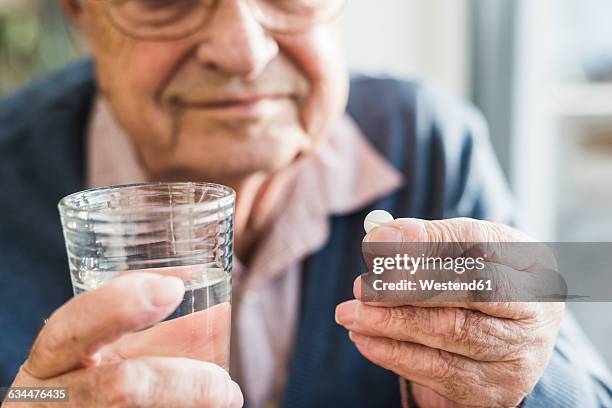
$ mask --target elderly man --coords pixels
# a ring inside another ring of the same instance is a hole
[[[93,62],[72,67],[6,98],[0,105],[0,165],[4,188],[0,194],[0,251],[2,286],[0,377],[4,386],[69,386],[71,407],[221,407],[250,406],[324,407],[433,406],[612,406],[612,392],[607,372],[588,357],[592,351],[559,303],[394,305],[362,303],[360,290],[352,286],[359,273],[363,217],[373,208],[383,208],[403,218],[371,232],[366,239],[380,241],[475,241],[528,239],[508,227],[479,220],[511,221],[510,202],[478,115],[464,106],[435,95],[415,83],[363,77],[349,79],[342,57],[336,18],[342,7],[343,0],[63,0],[64,7],[90,46]],[[236,189],[233,337],[231,376],[215,365],[184,356],[161,356],[135,351],[119,361],[105,361],[100,352],[127,334],[164,319],[184,290],[155,274],[132,274],[72,300],[56,204],[62,196],[86,187],[160,180],[216,181]],[[513,260],[499,260],[513,268]]]

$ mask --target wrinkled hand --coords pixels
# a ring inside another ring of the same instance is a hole
[[[37,337],[30,355],[21,368],[11,387],[68,387],[69,402],[64,404],[53,402],[27,405],[33,407],[200,407],[209,408],[242,406],[243,398],[238,386],[221,366],[203,360],[225,364],[222,356],[230,325],[205,323],[210,319],[229,322],[230,304],[221,304],[207,310],[151,326],[168,316],[182,300],[184,289],[181,279],[148,273],[134,273],[115,279],[100,289],[77,296],[55,311]],[[11,408],[23,405],[19,403],[5,403],[3,407]],[[210,327],[218,328],[213,332]]]
[[[438,302],[362,303],[360,277],[353,286],[356,299],[339,305],[336,311],[336,320],[349,331],[350,337],[362,355],[374,363],[392,371],[412,382],[414,398],[421,407],[443,406],[447,407],[456,406],[505,407],[518,405],[537,383],[549,361],[564,313],[564,303]],[[400,219],[370,232],[365,240],[371,242],[524,242],[532,240],[507,226],[468,219],[458,219],[428,222],[410,219]],[[526,254],[508,254],[495,261],[515,271],[537,270],[537,262],[550,262],[550,258]]]

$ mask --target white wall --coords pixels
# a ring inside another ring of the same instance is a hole
[[[375,2],[363,0],[348,0],[343,17],[347,59],[352,69],[370,72],[384,72],[402,76],[417,76],[456,95],[463,96],[467,94],[469,79],[469,55],[467,17],[467,0],[376,0]]]
[[[558,180],[556,170],[559,141],[558,131],[551,117],[551,100],[550,96],[551,80],[554,76],[552,54],[554,47],[552,14],[556,4],[555,0],[519,0],[518,8],[516,39],[514,116],[514,120],[511,139],[512,143],[512,174],[513,188],[517,202],[517,211],[520,216],[518,225],[521,229],[537,239],[544,241],[555,241],[555,220],[557,215],[556,194]]]

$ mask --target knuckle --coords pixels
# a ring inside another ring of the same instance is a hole
[[[423,226],[422,231],[422,237],[424,242],[439,242],[439,230],[438,226],[434,223],[432,222],[428,222]]]
[[[64,337],[60,333],[59,331],[55,330],[50,326],[45,326],[38,336],[32,348],[29,359],[27,361],[28,365],[35,363],[39,363],[48,361],[52,361],[54,357],[61,351],[65,343]]]
[[[499,404],[499,406],[506,407],[515,407],[519,406],[519,405],[525,396],[527,394],[520,394],[512,392],[508,392],[510,393],[504,393]]]
[[[500,223],[496,223],[487,221],[480,223],[485,227],[486,237],[490,240],[486,242],[497,242],[501,241],[503,242],[511,236],[509,227],[505,225]]]
[[[420,337],[422,336],[429,337],[441,335],[445,337],[446,333],[440,333],[441,321],[440,319],[444,319],[443,314],[443,309],[439,308],[433,308],[407,307],[409,318],[412,322],[411,329],[414,337]]]
[[[494,239],[494,237],[489,237],[495,224],[470,218],[463,217],[455,219],[455,237],[457,242],[463,242],[467,241],[476,242],[486,242],[488,243],[498,241],[498,239]]]
[[[424,232],[427,242],[436,242],[440,243],[447,242],[453,242],[457,236],[453,223],[446,221],[442,221],[438,222],[430,222],[425,225]]]
[[[490,300],[509,301],[513,299],[520,299],[521,291],[526,291],[527,289],[512,281],[512,277],[504,266],[494,263],[488,263],[486,268],[487,278],[494,282],[495,282],[494,289],[491,293],[480,297],[478,297],[478,292],[475,293],[471,300],[474,301],[485,301]]]
[[[561,302],[557,302],[555,303],[547,303],[535,304],[530,312],[531,318],[528,322],[530,327],[534,329],[540,329],[533,333],[538,334],[545,340],[555,339],[559,328],[565,315],[565,303]]]
[[[529,375],[523,375],[521,376],[519,375],[515,377],[515,388],[512,393],[515,397],[519,395],[519,402],[522,397],[526,395],[532,390],[535,385],[536,381],[534,380],[533,376]]]
[[[454,311],[454,317],[452,325],[451,334],[450,338],[453,342],[466,343],[471,340],[475,325],[477,324],[476,319],[473,312],[463,309],[456,308]]]
[[[147,398],[152,385],[153,373],[147,365],[143,362],[132,360],[127,360],[117,364],[111,374],[107,388],[108,403],[110,407],[126,407],[139,406],[145,404]]]
[[[528,394],[529,394],[537,382],[539,375],[525,359],[521,358],[507,365],[504,374],[504,380],[498,390],[499,394],[497,399],[505,406],[515,406]]]
[[[402,308],[390,307],[392,308],[382,308],[378,311],[376,320],[375,324],[379,327],[390,328],[400,328],[404,326],[406,319]]]
[[[394,333],[390,336],[404,336],[404,329],[409,326],[414,313],[410,307],[377,307],[365,305],[361,305],[360,317],[355,322],[355,328],[365,330],[379,334],[385,334]]]
[[[11,386],[14,387],[33,386],[41,384],[43,382],[38,378],[31,374],[27,365],[27,361],[20,366],[16,376]],[[0,406],[5,407],[1,403]]]
[[[519,343],[512,329],[507,327],[503,321],[499,319],[484,315],[478,312],[470,311],[464,325],[464,330],[463,338],[467,345],[471,358],[488,361],[501,359],[506,360],[512,358],[518,347]]]
[[[528,386],[525,380],[519,376],[516,376],[514,384],[510,386],[499,391],[498,402],[499,406],[510,407],[515,407],[519,405],[526,395],[530,392],[533,387],[532,386]]]
[[[53,313],[38,335],[36,340],[35,345],[44,345],[44,349],[48,350],[50,352],[54,352],[61,349],[64,344],[65,340],[65,333],[63,333],[59,330],[57,330],[58,323],[62,324],[58,319],[58,313]]]
[[[469,219],[465,226],[470,229],[470,231],[475,239],[481,242],[486,242],[491,244],[495,243],[497,244],[504,243],[512,239],[515,234],[513,229],[505,224],[494,222],[481,220]],[[500,252],[504,247],[500,245],[495,245]]]
[[[452,378],[456,370],[456,359],[451,354],[441,350],[437,350],[434,356],[432,356],[429,364],[429,371],[433,379],[439,381],[445,381]]]
[[[44,349],[51,351],[55,351],[60,349],[63,344],[63,336],[59,335],[58,331],[54,330],[52,323],[44,326],[37,338],[35,342],[35,348],[38,348],[40,352],[40,346],[44,344]]]
[[[397,364],[401,359],[401,346],[399,342],[395,341],[391,341],[386,345],[380,347],[380,357],[383,364],[389,366]]]

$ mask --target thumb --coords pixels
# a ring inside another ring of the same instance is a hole
[[[376,228],[366,235],[364,242],[384,242],[427,243],[498,242],[532,242],[533,239],[506,225],[467,218],[458,218],[442,220],[429,221],[413,218],[399,218]]]
[[[486,254],[487,261],[503,264],[519,270],[559,269],[554,255],[548,246],[507,225],[467,218],[459,218],[431,221],[409,218],[395,220],[374,229],[364,238],[363,253],[375,253],[389,255],[400,254],[451,257]]]

